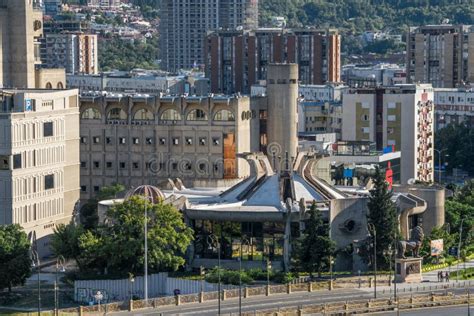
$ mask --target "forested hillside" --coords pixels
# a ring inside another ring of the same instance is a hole
[[[452,23],[460,23],[469,24],[474,23],[474,0],[468,0],[260,0],[261,25],[267,24],[272,16],[286,16],[290,27],[301,26],[336,27],[350,32],[360,33],[366,30],[378,29],[383,30],[405,31],[408,26],[439,23],[446,18]]]

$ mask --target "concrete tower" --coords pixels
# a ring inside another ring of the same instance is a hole
[[[39,58],[39,42],[35,40],[41,35],[42,31],[42,11],[35,8],[37,2],[32,0],[0,0],[0,87],[31,88],[35,88],[35,63]],[[35,59],[35,46],[37,46],[37,55]]]
[[[298,64],[272,64],[268,66],[267,86],[268,102],[268,147],[267,152],[270,157],[274,155],[283,159],[286,157],[286,151],[289,158],[296,158],[298,145],[297,128],[298,119],[297,110],[298,88]]]

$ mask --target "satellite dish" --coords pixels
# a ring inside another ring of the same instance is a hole
[[[414,185],[416,181],[414,178],[410,178],[407,182],[407,184],[412,185]]]

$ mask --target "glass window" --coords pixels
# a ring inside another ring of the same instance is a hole
[[[135,114],[133,119],[136,120],[154,120],[154,114],[150,111],[146,109],[139,109]]]
[[[43,124],[43,133],[44,137],[49,137],[53,136],[53,122],[46,122],[44,123]]]
[[[108,114],[107,119],[112,120],[125,120],[127,119],[127,115],[124,110],[123,110],[119,108],[114,108],[110,110]]]
[[[54,188],[54,175],[46,175],[44,178],[44,184],[45,190],[55,189]]]
[[[101,119],[101,115],[100,111],[94,108],[89,108],[85,110],[84,110],[81,115],[81,119],[86,119],[90,120]]]
[[[228,110],[219,110],[214,116],[214,120],[217,121],[235,121],[235,117],[233,112]]]
[[[195,109],[188,113],[187,118],[188,121],[203,121],[207,120],[207,116],[205,112],[203,110],[199,109]]]
[[[164,121],[176,121],[181,120],[181,116],[178,111],[177,111],[174,109],[169,109],[165,111],[164,111],[161,116],[160,119]]]

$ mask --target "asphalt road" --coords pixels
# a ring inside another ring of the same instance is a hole
[[[325,292],[299,293],[275,295],[268,297],[261,296],[242,300],[242,311],[251,312],[257,310],[276,309],[284,307],[298,306],[325,303],[337,301],[347,301],[373,298],[373,293],[364,290],[354,289],[343,289],[330,292]],[[218,314],[217,305],[217,301],[205,302],[207,303],[198,304],[175,306],[146,311],[128,312],[115,313],[114,315],[126,315],[141,316],[150,315],[173,316],[198,315],[201,316],[214,316]],[[238,315],[239,307],[238,299],[235,299],[221,302],[221,313]],[[456,293],[464,293],[465,289],[453,289],[449,291]],[[377,297],[388,297],[391,295],[379,293]],[[438,315],[433,313],[439,309],[433,309],[428,315]],[[400,312],[401,315],[413,315],[408,312]],[[450,312],[446,314],[440,313],[439,315],[457,315]],[[467,306],[466,308],[466,314],[467,316]]]

